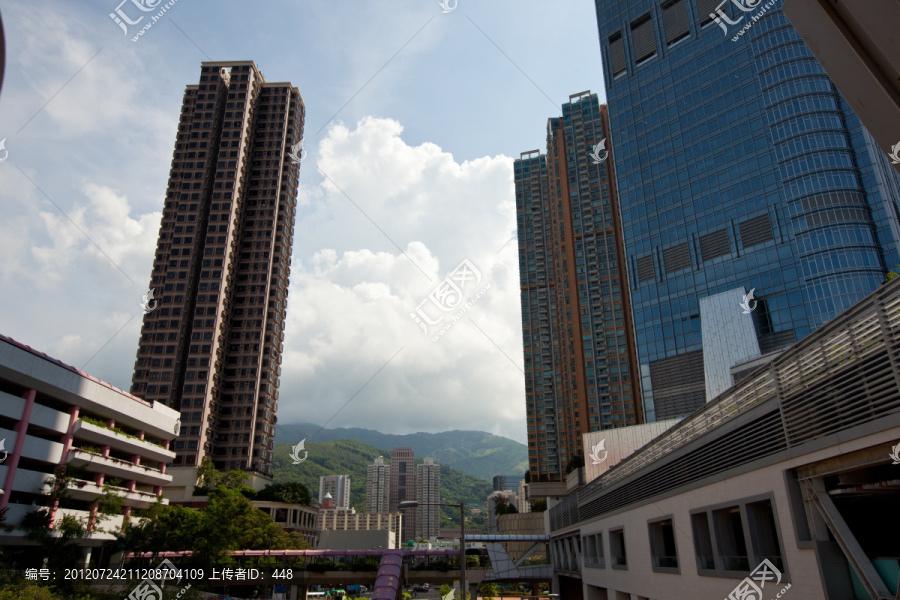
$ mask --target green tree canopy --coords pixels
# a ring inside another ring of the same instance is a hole
[[[311,498],[308,488],[302,483],[295,481],[268,485],[262,490],[256,494],[255,499],[262,501],[271,501],[284,502],[309,506]]]

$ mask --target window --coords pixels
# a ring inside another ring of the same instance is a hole
[[[602,533],[583,536],[584,559],[584,563],[586,567],[604,568],[604,561],[603,538]]]
[[[751,534],[751,542],[754,559],[754,565],[766,558],[780,570],[784,572],[784,568],[777,527],[774,516],[771,500],[768,499],[750,503],[745,506]]]
[[[638,65],[656,55],[656,41],[651,16],[648,14],[643,17],[633,22],[631,27],[632,33],[632,40],[635,62]]]
[[[612,568],[617,569],[627,569],[627,559],[624,534],[624,529],[618,529],[609,531],[609,536],[611,563]]]
[[[674,531],[673,520],[670,516],[666,518],[648,523],[652,563],[652,567],[655,572],[679,573],[677,554]]]
[[[663,27],[667,46],[670,46],[689,36],[690,32],[687,4],[684,0],[672,0],[662,5]]]
[[[713,521],[715,529],[720,564],[725,571],[732,571],[749,572],[751,567],[747,551],[746,539],[744,532],[744,523],[740,506],[735,506],[712,511]]]
[[[617,33],[609,38],[609,60],[612,74],[614,79],[626,73],[626,60],[623,39],[621,33]]]
[[[697,558],[698,572],[701,575],[703,570],[715,570],[715,566],[714,553],[708,516],[707,512],[699,512],[691,515],[691,519],[693,532],[695,553]]]

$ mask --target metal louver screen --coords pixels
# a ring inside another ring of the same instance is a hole
[[[721,0],[697,0],[697,6],[699,19],[702,26],[714,20],[711,14],[715,13],[717,7],[721,4]]]
[[[613,79],[626,71],[626,61],[623,38],[621,34],[617,34],[609,38],[609,58]]]
[[[702,261],[705,261],[731,253],[731,246],[727,230],[722,229],[699,237]]]
[[[649,281],[655,279],[655,270],[652,255],[639,258],[637,261],[637,273],[639,282]]]
[[[743,247],[746,248],[759,244],[770,241],[774,239],[774,234],[770,220],[768,215],[761,215],[740,223],[739,227]]]
[[[690,31],[686,0],[675,0],[662,6],[663,25],[666,43],[670,45],[684,38],[689,35]]]
[[[656,43],[654,33],[652,20],[649,15],[644,18],[634,22],[632,25],[632,40],[635,58],[635,62],[638,63],[656,54]]]
[[[683,269],[691,267],[691,261],[689,248],[687,242],[679,245],[663,250],[664,267],[667,274]]]

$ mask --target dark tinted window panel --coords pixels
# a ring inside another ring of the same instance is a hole
[[[713,20],[712,14],[715,13],[717,7],[721,4],[721,0],[697,0],[698,15],[701,25],[705,25]]]
[[[764,334],[759,337],[759,342],[761,353],[764,354],[785,349],[792,345],[796,342],[795,330],[789,330]]]
[[[723,229],[706,235],[700,236],[699,240],[702,260],[705,261],[721,256],[729,254],[731,250],[729,238],[727,231]]]
[[[679,245],[663,250],[664,269],[667,274],[672,272],[691,267],[691,262],[690,253],[687,242]]]
[[[863,209],[858,209],[850,208],[848,209],[826,210],[806,217],[807,227],[813,227],[833,223],[848,222],[869,223],[869,215],[867,211]]]
[[[649,15],[632,23],[632,41],[636,63],[640,63],[656,54],[656,42],[654,33],[652,20]]]
[[[667,45],[670,45],[688,36],[690,31],[687,7],[685,0],[675,0],[662,5],[663,26]]]
[[[621,34],[617,34],[609,38],[609,59],[613,77],[614,78],[626,72],[626,60],[624,46],[624,42]]]
[[[637,273],[639,282],[652,281],[655,277],[655,270],[652,255],[639,258],[637,261]]]
[[[769,241],[774,240],[774,234],[770,220],[768,215],[762,215],[742,222],[739,226],[742,244],[744,248],[746,248]]]
[[[702,350],[690,352],[650,362],[649,367],[656,411],[656,418],[660,420],[689,414],[706,403],[705,380]]]
[[[861,206],[865,206],[865,199],[860,193],[836,192],[803,198],[802,203],[803,209],[806,211],[838,205],[856,204]]]

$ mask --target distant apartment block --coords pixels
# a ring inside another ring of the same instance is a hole
[[[598,95],[585,92],[573,95],[562,107],[562,117],[548,119],[546,156],[538,150],[525,152],[514,163],[524,355],[526,406],[530,478],[532,482],[562,482],[569,462],[583,453],[582,434],[643,422],[633,330],[615,174],[610,156],[610,129],[606,107],[599,104]]]
[[[441,502],[440,487],[440,466],[434,463],[433,458],[425,458],[422,464],[416,466],[416,500],[420,503],[415,512],[415,523],[416,527],[415,534],[416,539],[438,537],[440,529],[440,506],[429,506],[425,504]]]
[[[334,508],[343,509],[350,509],[350,477],[346,475],[330,475],[320,477],[319,490],[319,502],[322,502],[326,494],[330,493],[333,500]]]
[[[384,464],[384,458],[380,456],[375,459],[374,464],[367,466],[366,495],[366,513],[383,513],[390,512],[390,466]]]
[[[0,509],[6,509],[5,524],[9,530],[0,529],[0,542],[6,551],[22,544],[25,532],[17,527],[25,515],[46,503],[47,484],[62,466],[72,480],[68,489],[70,506],[50,512],[54,522],[63,516],[75,517],[88,526],[90,535],[78,543],[89,550],[110,541],[136,509],[146,509],[155,503],[172,478],[165,467],[176,455],[169,449],[177,429],[179,414],[161,403],[147,401],[129,394],[27,346],[0,334],[0,437],[5,449],[0,467]],[[104,484],[122,498],[122,513],[99,521],[95,502],[102,496]]]
[[[393,449],[391,453],[390,478],[390,512],[396,511],[400,502],[416,500],[416,473],[414,461],[414,453],[412,449],[407,447],[399,447]],[[415,535],[415,530],[416,511],[409,511],[403,525],[402,538],[408,538]]]
[[[199,463],[208,456],[218,469],[241,469],[251,472],[251,484],[259,488],[270,475],[280,379],[299,169],[289,153],[302,139],[305,110],[298,88],[286,82],[267,82],[252,61],[202,62],[199,81],[185,90],[150,281],[152,297],[144,314],[131,391],[153,403],[162,403],[182,413],[174,467],[192,469],[175,483],[189,497]]]

